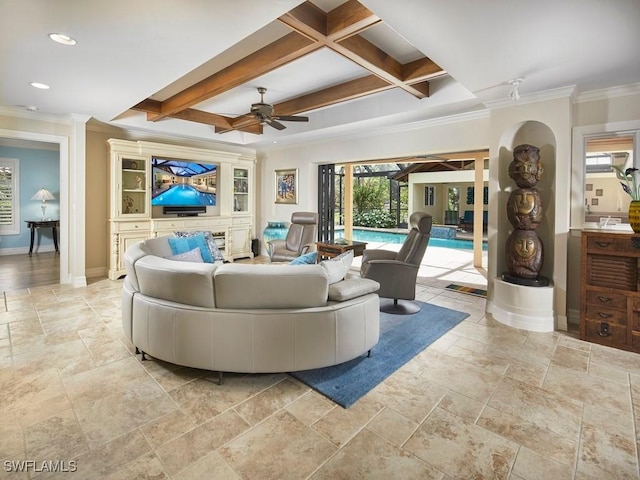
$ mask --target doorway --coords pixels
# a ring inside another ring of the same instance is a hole
[[[68,228],[68,192],[66,179],[68,175],[68,137],[0,129],[0,145],[16,152],[18,157],[23,156],[21,151],[34,153],[31,163],[38,162],[39,158],[52,158],[42,155],[44,151],[53,152],[59,163],[57,168],[58,178],[53,184],[47,183],[49,189],[54,190],[58,205],[58,211],[54,210],[49,201],[46,214],[55,214],[60,221],[59,234],[59,255],[53,249],[36,253],[31,256],[21,252],[28,250],[30,232],[24,220],[30,220],[41,213],[39,204],[34,201],[34,211],[22,212],[24,206],[41,185],[39,180],[21,183],[24,187],[20,195],[21,201],[20,220],[20,239],[15,254],[4,244],[9,253],[5,255],[0,255],[0,262],[2,269],[0,276],[0,285],[4,291],[12,288],[25,288],[39,285],[64,283],[64,272],[68,271],[69,238],[67,234]],[[21,176],[32,175],[40,170],[37,166],[24,169],[21,165]],[[52,241],[51,233],[44,234]],[[39,185],[32,193],[35,184]]]

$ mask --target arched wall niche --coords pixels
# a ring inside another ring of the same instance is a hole
[[[499,245],[497,262],[498,270],[498,275],[507,270],[504,247],[513,227],[509,221],[507,215],[506,206],[510,193],[517,188],[516,183],[509,177],[508,168],[513,159],[513,151],[518,145],[527,144],[537,147],[540,151],[540,160],[544,169],[542,176],[536,187],[540,192],[543,204],[543,220],[536,231],[543,244],[544,252],[544,260],[541,275],[552,281],[554,264],[555,209],[556,143],[555,136],[550,128],[541,122],[533,121],[526,121],[515,125],[504,132],[500,139],[499,154],[499,180],[498,231],[497,240]]]

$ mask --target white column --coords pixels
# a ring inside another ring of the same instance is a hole
[[[86,169],[86,123],[91,117],[86,115],[71,114],[72,125],[70,141],[69,170],[69,208],[68,229],[69,279],[72,286],[77,287],[86,286],[85,258],[85,239]]]

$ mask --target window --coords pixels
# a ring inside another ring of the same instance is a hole
[[[435,204],[435,187],[433,186],[425,186],[425,200],[424,202],[425,206],[434,206]]]
[[[19,203],[18,178],[18,159],[0,158],[0,234],[20,234],[19,227],[20,223],[18,203]]]
[[[588,154],[586,157],[586,173],[599,172],[612,172],[612,158],[610,154],[606,153],[601,153],[599,154]]]

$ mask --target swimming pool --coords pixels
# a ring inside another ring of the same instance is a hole
[[[366,230],[355,228],[353,230],[353,240],[358,241],[368,242],[391,243],[402,244],[406,238],[406,234],[371,230]],[[429,245],[432,246],[447,248],[473,250],[473,242],[469,240],[434,238],[429,238]],[[343,237],[343,231],[336,231],[336,237]],[[483,250],[487,250],[487,243],[483,241]]]
[[[195,188],[189,185],[182,185],[173,185],[167,190],[157,195],[152,198],[152,205],[171,205],[188,206],[196,204],[197,205],[207,205],[216,206],[216,198],[215,194],[211,193],[200,192]]]

